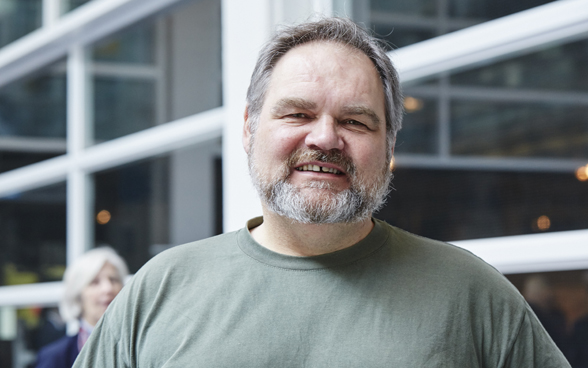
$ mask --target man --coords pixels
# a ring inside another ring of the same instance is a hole
[[[458,247],[414,236],[371,217],[387,194],[391,174],[388,168],[402,113],[397,75],[384,51],[372,37],[349,20],[330,18],[282,30],[261,51],[248,93],[243,140],[249,159],[250,174],[262,200],[263,217],[249,221],[246,229],[171,249],[149,262],[122,291],[95,330],[74,367],[229,367],[569,367],[519,293],[495,269]]]

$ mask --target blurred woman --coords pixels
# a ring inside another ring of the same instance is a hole
[[[114,250],[108,247],[101,247],[89,251],[68,267],[64,275],[65,292],[59,307],[62,318],[67,322],[79,322],[79,332],[73,336],[66,336],[43,348],[39,351],[36,368],[71,368],[82,347],[87,340],[94,327],[114,298],[122,289],[124,280],[128,273],[128,269],[123,259],[116,254]]]

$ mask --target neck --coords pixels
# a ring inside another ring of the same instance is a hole
[[[81,319],[80,320],[80,327],[86,330],[90,333],[91,333],[97,322],[96,320],[94,323],[89,322],[87,319],[83,318]]]
[[[303,224],[278,215],[264,208],[264,220],[261,225],[251,230],[252,237],[264,247],[278,253],[295,256],[314,256],[334,252],[352,246],[367,236],[372,229],[374,225],[370,217],[355,223],[327,224]]]

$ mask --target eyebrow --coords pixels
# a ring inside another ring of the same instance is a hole
[[[371,109],[363,106],[350,106],[343,109],[343,113],[347,115],[363,115],[369,117],[372,121],[375,126],[379,126],[381,123],[381,121],[377,114]]]
[[[311,110],[316,108],[316,103],[300,98],[285,98],[278,101],[271,109],[271,113],[274,115],[279,114],[280,110],[291,108],[297,108],[307,110]]]

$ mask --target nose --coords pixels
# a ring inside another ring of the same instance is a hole
[[[101,289],[103,293],[108,294],[113,294],[115,291],[115,281],[111,280],[104,280],[101,284]]]
[[[325,151],[333,149],[343,150],[344,142],[339,133],[337,120],[330,116],[323,116],[311,125],[311,130],[307,135],[305,139],[305,143],[308,147]]]

